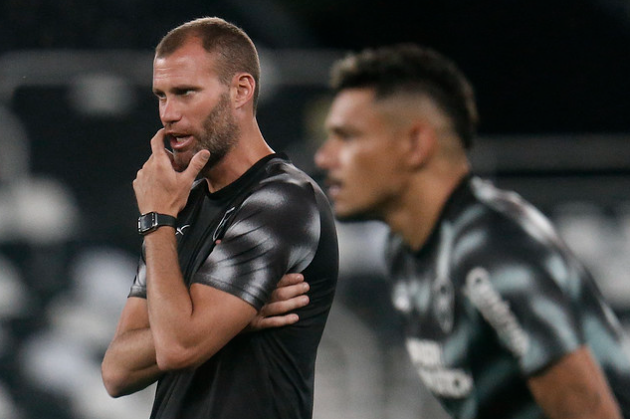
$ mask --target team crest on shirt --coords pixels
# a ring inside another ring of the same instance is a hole
[[[223,236],[224,233],[227,228],[228,223],[232,215],[236,209],[236,207],[232,207],[226,211],[221,220],[216,228],[214,233],[213,236],[213,241],[216,241]]]
[[[435,279],[432,285],[432,306],[433,314],[442,331],[445,333],[450,333],[453,327],[454,311],[454,292],[452,283],[448,277],[438,275]]]

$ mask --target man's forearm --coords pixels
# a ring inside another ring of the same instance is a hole
[[[175,349],[181,346],[185,346],[186,336],[191,333],[189,329],[193,308],[189,292],[184,283],[179,265],[175,236],[171,228],[160,228],[145,238],[145,244],[147,271],[147,298],[149,321],[152,327],[152,334],[157,352]]]
[[[136,392],[145,388],[157,380],[163,373],[158,367],[156,362],[155,349],[151,332],[149,328],[128,331],[116,337],[109,346],[102,363],[102,375],[105,386],[109,394],[113,397],[118,397]]]
[[[177,370],[197,367],[210,358],[242,330],[256,316],[256,309],[250,304],[238,297],[212,287],[194,283],[189,288],[184,282],[179,265],[175,232],[169,227],[163,227],[145,237],[145,248],[147,272],[147,295],[148,317],[155,346],[157,365],[164,371]]]
[[[576,419],[580,418],[589,419],[622,419],[621,413],[604,375],[596,361],[592,356],[589,349],[584,346],[564,356],[554,364],[536,376],[528,378],[528,384],[534,397],[549,418],[556,419]]]

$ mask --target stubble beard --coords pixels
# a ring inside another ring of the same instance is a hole
[[[206,176],[210,169],[223,159],[228,152],[236,145],[240,133],[240,129],[230,111],[230,101],[229,94],[225,93],[203,122],[202,131],[196,135],[197,139],[197,143],[193,151],[192,155],[204,149],[210,151],[210,157],[200,174]],[[189,162],[184,165],[188,166]]]

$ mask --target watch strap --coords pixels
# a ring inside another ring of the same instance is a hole
[[[140,216],[138,219],[138,233],[141,235],[145,235],[149,233],[158,229],[159,227],[166,226],[176,227],[176,218],[172,216],[166,214],[162,214],[155,212],[150,212]]]

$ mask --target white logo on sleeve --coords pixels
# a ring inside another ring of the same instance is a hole
[[[184,231],[185,229],[190,227],[190,225],[184,225],[180,227],[177,227],[176,230],[176,234],[178,234],[183,236],[184,235]]]
[[[511,352],[520,358],[525,355],[529,347],[529,337],[519,323],[516,317],[510,308],[509,303],[503,299],[493,286],[488,271],[480,267],[476,267],[469,272],[466,278],[466,282],[465,293],[489,324],[495,329],[499,336],[505,343]]]

